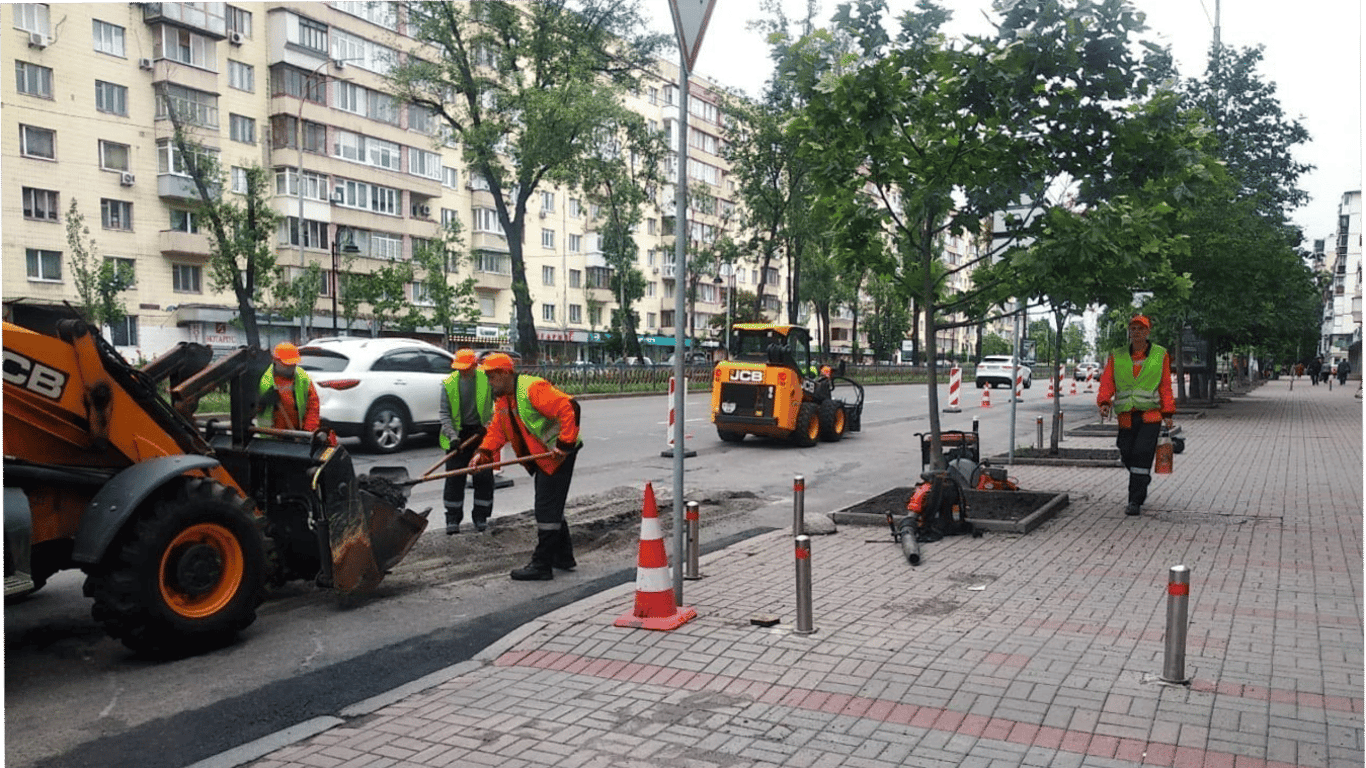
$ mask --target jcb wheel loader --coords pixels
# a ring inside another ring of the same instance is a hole
[[[255,428],[259,378],[271,358],[261,349],[243,348],[210,366],[210,349],[186,342],[142,368],[132,367],[85,322],[69,313],[28,311],[24,327],[6,321],[3,325],[5,578],[6,599],[36,590],[57,570],[76,567],[87,573],[83,593],[93,600],[92,615],[105,631],[135,651],[158,656],[181,656],[221,646],[253,622],[268,585],[303,577],[345,593],[374,586],[401,560],[426,526],[426,517],[404,509],[402,495],[379,496],[360,486],[346,450],[329,445],[326,434]],[[210,422],[201,430],[192,417],[200,396],[226,385],[230,393],[229,425]]]
[[[713,372],[712,419],[723,442],[741,442],[749,434],[785,440],[802,447],[814,446],[820,440],[836,442],[850,431],[860,431],[864,388],[852,379],[832,375],[828,369],[817,369],[811,353],[809,336],[806,327],[760,323],[738,323],[733,326],[730,357],[718,363]]]

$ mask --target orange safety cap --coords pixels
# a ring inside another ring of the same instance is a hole
[[[486,372],[493,371],[504,371],[511,372],[515,371],[514,363],[511,357],[507,354],[494,352],[488,355],[484,358],[480,365],[480,369]]]
[[[1151,322],[1145,315],[1136,315],[1129,321],[1129,325],[1132,325],[1136,323],[1142,325],[1146,328],[1151,329]]]
[[[301,360],[300,354],[295,344],[288,342],[283,342],[276,345],[274,349],[274,359],[278,362],[288,365],[297,365]]]
[[[451,364],[452,369],[462,371],[471,369],[477,362],[477,354],[471,349],[466,348],[458,350]]]

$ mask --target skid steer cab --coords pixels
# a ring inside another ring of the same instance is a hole
[[[860,431],[864,388],[852,379],[833,375],[829,367],[820,368],[812,354],[809,333],[805,327],[762,323],[741,323],[733,325],[729,357],[714,368],[711,404],[712,419],[722,442],[740,442],[749,434],[790,442],[806,448],[820,441],[840,441],[849,431]]]
[[[26,325],[3,323],[5,590],[7,600],[33,592],[58,570],[76,568],[85,572],[84,594],[92,600],[92,617],[106,632],[134,650],[151,656],[178,657],[225,645],[252,622],[269,585],[305,578],[343,594],[372,587],[405,555],[427,523],[424,517],[404,508],[403,498],[372,493],[359,482],[345,449],[328,445],[327,434],[264,429],[253,426],[259,381],[270,356],[261,349],[244,347],[213,363],[209,347],[184,343],[140,369],[129,364],[81,318],[29,311]],[[226,422],[198,426],[193,416],[201,396],[225,387],[232,403]]]

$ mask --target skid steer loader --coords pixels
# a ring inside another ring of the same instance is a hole
[[[5,582],[6,599],[36,590],[57,570],[76,567],[85,572],[84,594],[93,600],[92,615],[105,631],[135,651],[154,656],[181,656],[224,645],[252,622],[269,585],[303,578],[346,594],[372,587],[401,560],[426,526],[426,517],[405,509],[402,496],[378,496],[359,486],[349,455],[341,446],[330,446],[326,435],[254,427],[259,378],[271,358],[262,349],[244,348],[213,364],[207,346],[184,343],[140,369],[130,365],[81,318],[55,309],[50,313],[26,311],[25,326],[3,323]],[[229,423],[197,426],[193,416],[199,397],[226,384],[230,393]]]
[[[720,440],[739,443],[749,434],[789,441],[801,447],[814,446],[818,440],[839,441],[850,431],[860,431],[864,389],[854,380],[817,368],[811,354],[809,334],[805,327],[762,323],[738,323],[734,325],[729,359],[718,363],[713,372],[711,412]]]

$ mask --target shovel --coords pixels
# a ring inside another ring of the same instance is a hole
[[[496,469],[509,465],[522,463],[552,456],[551,451],[483,465],[474,468],[465,468],[433,475],[429,469],[422,477],[411,479],[405,466],[378,466],[370,468],[367,478],[383,480],[403,490],[405,494],[412,486],[424,482],[439,480],[449,477],[466,475],[481,471]]]
[[[482,436],[479,434],[473,434],[468,439],[452,450],[422,474],[421,477],[425,478],[448,461],[458,453],[466,448],[477,439]]]

